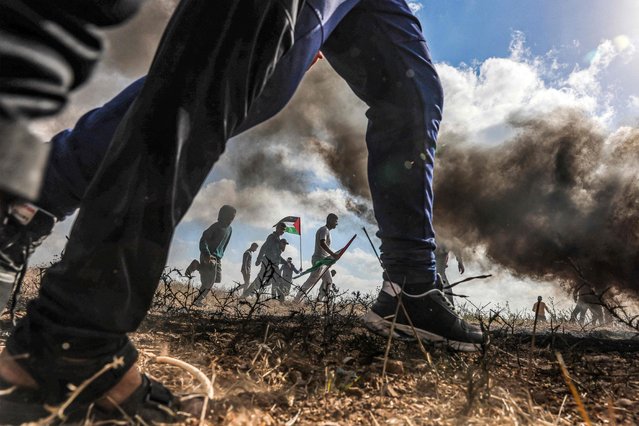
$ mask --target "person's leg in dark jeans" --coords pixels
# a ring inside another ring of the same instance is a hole
[[[17,361],[35,380],[49,404],[55,404],[67,398],[67,383],[78,383],[90,376],[116,357],[120,365],[97,378],[77,399],[82,403],[93,401],[115,385],[132,370],[137,354],[125,333],[136,329],[148,309],[167,255],[174,228],[186,211],[213,164],[222,152],[226,141],[244,119],[278,62],[291,49],[298,2],[292,0],[270,1],[260,0],[231,1],[187,0],[180,4],[166,31],[144,87],[119,128],[101,167],[86,193],[62,261],[47,273],[38,298],[29,304],[27,314],[6,343],[10,355],[29,354]],[[309,52],[307,66],[315,52]],[[179,77],[167,81],[167,75]]]
[[[41,195],[36,203],[39,209],[33,221],[26,225],[13,220],[0,227],[0,307],[4,307],[19,276],[25,270],[28,257],[52,230],[56,219],[61,221],[77,209],[108,148],[115,131],[143,87],[144,78],[140,78],[127,87],[108,103],[83,115],[72,129],[60,132],[51,139],[51,155],[45,175]],[[322,24],[338,21],[359,0],[332,0],[325,3],[315,1],[317,7],[305,6],[299,17],[295,33],[296,40],[290,53],[284,57],[250,110],[245,120],[231,132],[233,136],[262,122],[276,114],[287,103],[310,64],[306,57],[319,49],[322,42],[322,37],[329,30],[323,30]],[[341,3],[336,9],[331,8],[331,3]],[[321,10],[320,15],[325,21],[321,22],[316,10]]]
[[[432,224],[433,196],[432,183],[435,148],[442,114],[443,93],[418,21],[404,0],[362,0],[339,24],[322,48],[328,61],[369,108],[366,114],[369,119],[366,140],[368,151],[368,175],[375,215],[379,226],[378,236],[381,240],[381,258],[385,267],[384,285],[376,303],[364,319],[370,329],[384,335],[389,333],[401,287],[404,284],[403,302],[420,338],[443,343],[456,350],[477,350],[482,340],[481,331],[465,322],[452,310],[443,294],[435,285],[436,274],[434,257],[435,237]],[[413,330],[401,309],[395,328],[410,335]]]
[[[144,79],[139,79],[126,88],[111,101],[103,106],[85,114],[71,130],[62,132],[55,136],[51,144],[52,153],[51,160],[46,171],[42,194],[37,204],[60,219],[70,214],[78,208],[88,185],[95,174],[103,158],[115,131],[129,107],[137,97],[144,83]],[[307,0],[295,28],[295,42],[290,53],[284,56],[279,64],[273,71],[271,78],[265,82],[259,95],[244,120],[238,123],[237,127],[228,129],[233,137],[273,116],[284,107],[294,92],[324,40],[344,16],[360,0]],[[103,2],[104,4],[127,5],[142,0],[112,0]],[[65,3],[76,5],[84,5],[90,1],[71,0]],[[0,174],[0,183],[4,181],[4,176]]]
[[[185,212],[211,166],[223,149],[224,143],[247,113],[287,42],[286,33],[269,33],[265,39],[276,43],[261,45],[260,63],[255,63],[251,43],[226,45],[226,37],[203,36],[204,28],[214,28],[223,15],[201,13],[206,7],[218,9],[223,6],[194,0],[186,3],[199,5],[202,9],[188,19],[189,29],[171,26],[162,44],[156,61],[141,95],[128,113],[128,120],[119,129],[105,160],[87,193],[63,261],[49,272],[39,298],[29,306],[28,313],[7,344],[11,354],[29,353],[30,359],[20,361],[53,401],[64,396],[64,384],[83,377],[116,354],[123,359],[125,367],[96,381],[87,396],[89,400],[113,385],[134,361],[136,354],[125,335],[136,328],[149,305],[165,260],[173,230]],[[435,134],[417,144],[394,133],[385,141],[375,124],[378,112],[393,113],[398,100],[391,91],[388,108],[374,86],[369,88],[356,75],[365,70],[358,66],[371,59],[371,54],[385,54],[369,44],[359,61],[357,48],[349,52],[353,59],[349,68],[340,63],[339,41],[332,42],[332,63],[371,107],[368,144],[372,155],[385,154],[391,157],[372,159],[371,164],[384,168],[383,179],[371,179],[383,244],[384,257],[393,281],[398,277],[411,277],[409,291],[432,285],[432,240],[430,183]],[[417,206],[406,202],[398,206],[412,222],[423,225],[414,236],[404,234],[409,228],[394,228],[392,214],[390,221],[380,220],[391,212],[384,205],[384,191],[417,178]],[[360,37],[341,40],[347,47],[365,35],[382,33],[381,44],[404,53],[407,49],[400,42],[413,40],[395,40],[395,44],[383,43],[387,31],[401,30],[369,21],[365,26],[367,15],[348,15],[346,21]],[[226,34],[236,31],[247,41],[262,28],[259,21],[254,25],[247,24],[247,18],[255,18],[249,13]],[[370,6],[390,6],[389,14],[413,24],[405,3],[389,1],[376,4],[365,1]],[[408,152],[425,162],[413,168],[412,157],[402,160],[401,165],[409,174],[398,173],[395,165],[399,160],[389,147],[390,142],[399,144],[401,156]],[[74,363],[74,372],[63,371],[68,358],[91,359],[91,365]],[[437,127],[439,118],[419,116],[421,121],[430,120],[427,128]],[[418,78],[424,78],[421,67],[430,65],[430,60],[416,63]],[[405,98],[437,106],[437,99]],[[166,76],[180,75],[180,81],[162,81]],[[199,57],[197,53],[213,51],[211,56]],[[127,314],[113,315],[118,306]],[[188,13],[183,4],[177,15]],[[75,300],[66,300],[69,293],[76,295]],[[311,52],[305,65],[309,64],[315,52]],[[418,111],[431,110],[419,104]],[[100,306],[86,302],[100,300]],[[175,47],[170,41],[180,40]]]
[[[378,116],[369,132],[369,140],[373,140],[373,149],[379,152],[378,141],[401,139],[408,133],[417,142],[421,134],[427,133],[434,146],[440,110],[441,91],[416,21],[402,1],[380,2],[365,2],[354,11],[343,28],[375,28],[377,32],[375,40],[383,39],[382,48],[356,37],[351,41],[347,30],[337,31],[325,48],[357,93],[372,99],[371,108]],[[114,128],[114,118],[126,111],[121,105],[132,102],[141,86],[139,81],[133,84],[106,106],[90,113],[72,132],[62,134],[56,141],[52,163],[46,179],[42,203],[45,209],[69,212],[76,208],[87,181],[81,175],[90,175],[106,146],[103,135],[94,143],[88,144],[86,134],[110,134]],[[421,274],[424,283],[430,282],[432,235],[430,224],[431,201],[430,178],[429,174],[422,183],[408,187],[420,194],[422,186],[426,195],[422,201],[410,196],[404,185],[397,185],[401,190],[392,202],[382,199],[395,191],[379,185],[374,195],[380,205],[394,205],[398,197],[405,205],[396,211],[412,211],[412,217],[426,225],[414,227],[415,219],[406,223],[396,220],[401,214],[391,214],[376,206],[381,215],[383,247],[385,262],[389,269],[412,270],[413,279]],[[277,68],[272,79],[238,132],[270,117],[289,97],[281,94],[282,86],[292,93],[288,71],[292,66],[284,58],[285,66]],[[338,25],[342,18],[357,2],[341,2],[340,7],[331,10],[331,2],[310,1],[314,5],[327,8],[320,15],[329,17],[324,23],[324,34],[328,35]],[[392,61],[386,61],[385,67],[370,75],[357,68],[362,66],[362,58],[370,57],[361,51],[373,52],[372,61],[399,56],[412,64],[413,68],[395,67]],[[414,72],[413,76],[400,76],[416,86],[390,87],[379,82],[392,74]],[[292,50],[304,48],[306,34],[302,35]],[[419,160],[425,163],[431,153],[427,147],[419,156]],[[427,118],[414,117],[429,107],[425,113],[436,116],[426,123]],[[391,117],[401,115],[403,120],[382,120],[388,111]],[[338,49],[345,51],[350,49],[340,65]],[[389,231],[395,227],[394,221],[400,225],[395,237]],[[366,87],[359,87],[361,78],[369,80]],[[373,171],[383,169],[384,165],[371,165]],[[298,67],[294,75],[299,77],[305,70]],[[419,242],[416,235],[431,235],[430,240],[424,237]],[[407,164],[405,160],[402,167],[412,167],[414,163]],[[415,204],[426,203],[423,210]],[[381,138],[379,128],[387,132]],[[402,175],[395,170],[396,178]],[[410,108],[417,104],[422,108]],[[83,171],[73,173],[74,168]],[[388,24],[399,23],[397,27]],[[383,153],[376,158],[384,158]],[[397,123],[404,127],[399,129]]]
[[[51,152],[44,177],[41,194],[36,202],[37,208],[33,217],[28,223],[22,223],[10,216],[0,227],[0,310],[7,305],[20,275],[26,271],[28,257],[51,232],[56,222],[63,220],[77,209],[87,188],[108,148],[116,129],[143,86],[144,79],[138,79],[102,107],[94,109],[84,114],[72,129],[65,130],[55,135],[50,142]],[[20,202],[12,203],[12,208],[27,208],[33,205]]]
[[[22,203],[24,199],[33,200],[37,198],[49,151],[48,147],[29,132],[27,125],[29,119],[52,115],[64,107],[70,92],[86,82],[102,53],[102,41],[94,28],[118,25],[135,14],[143,0],[111,0],[107,1],[87,0],[39,0],[19,1],[0,0],[0,294],[1,310],[14,287],[20,279],[26,259],[52,227],[54,219],[44,214],[36,215],[36,210]],[[24,224],[32,222],[30,229],[23,230]]]
[[[194,301],[194,305],[200,307],[205,305],[204,301],[211,290],[215,283],[219,283],[221,281],[218,275],[218,271],[220,259],[216,259],[216,263],[206,263],[200,262],[200,270],[199,268],[201,284],[198,296]],[[202,259],[205,256],[201,256]]]

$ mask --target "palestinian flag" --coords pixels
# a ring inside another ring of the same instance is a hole
[[[284,222],[287,226],[284,232],[296,235],[301,235],[301,218],[293,216],[287,216],[276,223]],[[276,224],[274,227],[278,225]]]
[[[342,256],[351,244],[356,237],[355,234],[348,242],[344,247],[335,252],[338,256],[337,259],[330,257],[325,258],[317,261],[309,268],[302,272],[294,278],[298,278],[302,276],[312,272],[320,268],[325,266],[329,267],[336,263]]]
[[[316,262],[309,268],[299,274],[299,275],[293,278],[298,278],[302,276],[310,273],[315,271],[316,270],[325,266],[329,267],[336,263],[337,259],[332,258],[328,257],[320,260]]]

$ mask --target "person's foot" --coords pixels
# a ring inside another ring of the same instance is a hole
[[[422,294],[408,294],[405,290],[401,298],[406,311],[399,309],[393,332],[393,337],[401,339],[409,339],[418,336],[423,342],[439,345],[444,345],[453,350],[470,352],[479,350],[484,340],[484,336],[480,328],[467,322],[458,315],[449,303],[445,295],[433,285],[426,286]],[[374,333],[387,337],[390,333],[398,302],[398,297],[402,288],[397,284],[385,280],[375,303],[363,318],[364,325]],[[406,315],[410,316],[411,325]]]
[[[302,299],[305,295],[305,293],[301,291],[299,291],[293,299],[292,302],[295,304],[300,304]]]
[[[193,274],[197,271],[198,271],[200,267],[200,263],[197,259],[193,259],[192,261],[186,269],[184,275],[188,278],[193,278]]]
[[[0,310],[4,308],[11,297],[12,290],[25,270],[29,257],[51,232],[55,223],[54,217],[29,204],[12,203],[5,206],[6,211],[1,215],[4,219],[0,224]]]
[[[95,405],[90,412],[93,420],[119,420],[125,414],[130,418],[138,418],[152,422],[174,422],[184,420],[188,414],[199,415],[201,411],[201,402],[191,398],[188,403],[183,403],[162,385],[139,373],[137,367],[133,366],[128,370],[120,381],[102,396],[94,401]],[[35,380],[5,351],[0,356],[0,424],[19,424],[36,421],[52,415],[45,407],[45,400],[39,391]],[[72,412],[64,412],[72,418],[85,418],[88,405],[74,408]]]

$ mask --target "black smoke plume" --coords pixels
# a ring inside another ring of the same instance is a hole
[[[483,247],[489,259],[504,267],[516,276],[574,284],[580,282],[576,270],[601,289],[613,286],[636,293],[639,275],[639,182],[635,164],[638,156],[639,136],[635,130],[611,139],[587,116],[575,110],[558,110],[539,118],[510,121],[518,133],[514,139],[495,147],[485,148],[457,142],[447,143],[443,136],[444,149],[438,152],[435,188],[435,222],[448,234],[456,237],[469,247]]]
[[[327,64],[320,62],[308,73],[298,91],[289,104],[282,112],[231,144],[230,151],[236,171],[236,178],[239,188],[258,184],[304,192],[313,186],[314,175],[303,171],[305,167],[292,167],[291,163],[311,164],[319,162],[326,166],[339,182],[352,196],[345,205],[347,209],[368,222],[374,223],[374,217],[369,203],[370,195],[366,171],[367,153],[364,138],[366,124],[363,104],[356,100],[348,87]],[[273,149],[280,146],[281,150]],[[313,169],[307,166],[306,170]]]

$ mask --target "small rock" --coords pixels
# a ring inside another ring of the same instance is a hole
[[[388,360],[386,367],[386,371],[391,374],[395,374],[400,375],[404,374],[404,371],[403,362],[399,360]]]
[[[543,391],[536,391],[538,392],[534,392],[532,396],[535,402],[540,404],[548,401],[549,398],[548,397],[547,393]]]
[[[355,358],[351,356],[347,356],[342,360],[342,364],[344,365],[348,364],[353,361],[355,360]]]
[[[364,396],[364,392],[359,388],[354,387],[350,387],[350,388],[345,389],[345,393],[350,396],[357,398],[361,398]]]

